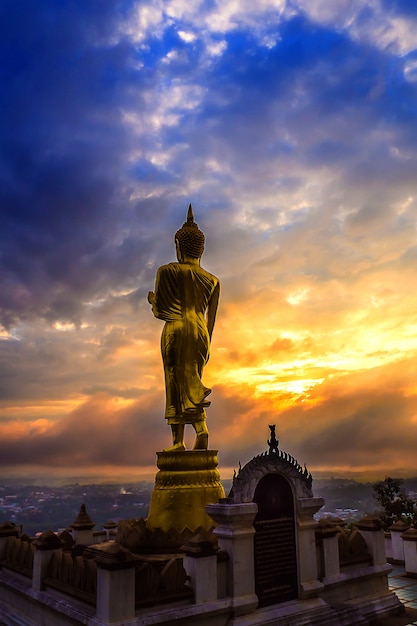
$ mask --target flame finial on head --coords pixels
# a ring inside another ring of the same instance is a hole
[[[200,258],[204,250],[205,236],[194,221],[194,217],[191,202],[188,207],[187,220],[180,229],[176,232],[175,237],[179,244],[181,251],[183,254],[192,258]]]
[[[190,203],[188,208],[187,219],[187,224],[192,223],[194,223],[194,219],[192,207],[191,203]]]

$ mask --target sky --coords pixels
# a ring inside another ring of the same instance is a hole
[[[267,449],[268,424],[276,424],[281,447],[316,475],[347,475],[354,472],[375,476],[417,474],[417,38],[417,4],[412,0],[120,0],[2,0],[0,10],[0,476],[108,478],[129,479],[155,475],[156,452],[171,444],[170,429],[164,419],[164,382],[159,345],[163,322],[154,318],[147,300],[158,266],[175,260],[174,235],[192,202],[196,221],[207,237],[202,265],[221,280],[221,299],[204,381],[212,390],[208,419],[211,449],[218,449],[221,474],[228,479],[235,467]],[[186,434],[187,446],[192,446],[192,432]]]

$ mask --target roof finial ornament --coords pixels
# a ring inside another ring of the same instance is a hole
[[[279,440],[276,439],[276,434],[275,430],[277,425],[273,424],[275,425],[269,425],[270,432],[270,436],[271,438],[267,440],[267,442],[269,446],[269,454],[278,454]]]

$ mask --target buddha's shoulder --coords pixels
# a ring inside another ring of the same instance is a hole
[[[177,262],[173,262],[166,264],[159,267],[158,270],[159,273],[177,273],[181,271],[181,267],[179,263]]]
[[[200,266],[200,271],[209,279],[210,279],[213,284],[215,284],[219,283],[219,279],[214,275],[209,272]]]
[[[191,272],[204,277],[215,285],[219,282],[219,279],[199,265],[191,265],[186,263],[172,262],[162,266],[157,270],[160,275],[174,274],[178,274],[182,273],[187,274],[191,271]]]

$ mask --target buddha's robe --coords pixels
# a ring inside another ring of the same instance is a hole
[[[209,359],[210,344],[218,303],[220,287],[218,279],[197,264],[182,262],[174,262],[159,268],[156,276],[155,293],[152,309],[155,316],[165,321],[161,339],[161,349],[164,368],[166,392],[166,411],[165,416],[169,424],[178,424],[193,423],[205,418],[204,408],[211,404],[206,398],[212,390],[203,385],[202,380],[203,367]]]

